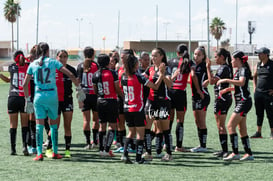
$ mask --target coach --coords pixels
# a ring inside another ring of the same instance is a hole
[[[270,50],[265,47],[263,47],[259,49],[254,52],[259,55],[258,56],[260,61],[257,65],[255,72],[254,70],[253,81],[255,105],[257,118],[257,131],[253,136],[252,134],[251,138],[262,138],[262,136],[261,131],[263,122],[264,114],[264,110],[266,110],[266,112],[269,123],[271,130],[270,138],[273,139],[273,86],[272,82],[273,78],[273,61],[269,59],[270,54]]]

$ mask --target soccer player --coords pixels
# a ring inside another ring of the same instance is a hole
[[[230,92],[227,92],[227,93],[220,96],[218,92],[230,86],[229,85],[228,83],[223,83],[218,86],[216,84],[218,80],[223,79],[232,79],[233,75],[233,70],[231,62],[231,57],[230,52],[223,48],[220,48],[215,54],[215,59],[216,63],[221,66],[217,69],[217,70],[215,75],[212,74],[211,69],[211,62],[208,58],[207,61],[207,68],[208,80],[210,84],[214,84],[215,99],[214,106],[214,113],[218,130],[219,135],[219,139],[222,149],[222,150],[214,153],[214,156],[219,157],[224,157],[228,156],[228,140],[227,131],[225,125],[225,123],[228,111],[232,103],[232,96]]]
[[[150,130],[153,122],[155,119],[156,135],[156,153],[157,151],[156,157],[161,158],[162,161],[168,161],[172,160],[171,133],[169,127],[169,122],[168,118],[170,109],[170,100],[167,89],[171,87],[172,83],[170,73],[167,69],[158,90],[150,89],[150,91],[147,102],[145,107],[145,111],[147,124],[145,129],[145,134],[148,134],[147,131]],[[145,74],[151,82],[155,83],[159,77],[159,70],[162,63],[166,65],[167,63],[167,59],[165,51],[161,48],[156,48],[152,50],[152,57],[153,65],[148,68],[145,72]],[[146,146],[146,153],[142,156],[147,160],[152,160],[151,151],[151,139],[146,136],[145,144]],[[165,138],[166,150],[167,152],[164,156],[162,153],[162,148],[163,137]]]
[[[118,112],[117,93],[123,98],[123,94],[120,89],[118,77],[115,71],[109,69],[109,65],[110,59],[108,55],[104,54],[100,54],[97,60],[100,68],[93,76],[92,80],[95,92],[98,96],[97,107],[100,124],[99,129],[99,147],[100,153],[99,151],[100,156],[106,156],[113,157],[114,155],[110,149],[114,138],[114,134],[117,124]],[[108,132],[106,133],[107,122],[108,124]],[[103,143],[106,139],[105,144]]]
[[[121,78],[121,84],[123,88],[125,98],[124,99],[124,111],[127,125],[129,128],[129,132],[126,138],[124,148],[124,153],[121,159],[126,163],[132,163],[128,155],[128,151],[129,153],[128,147],[130,144],[132,145],[136,134],[137,135],[136,140],[136,163],[144,163],[144,160],[140,159],[143,151],[144,138],[145,124],[145,120],[143,94],[143,85],[144,85],[155,90],[157,90],[162,81],[165,71],[165,66],[163,63],[160,67],[160,75],[155,85],[142,75],[136,72],[138,71],[138,67],[139,63],[136,57],[132,55],[127,55],[124,60],[124,65],[125,71]]]
[[[98,128],[99,128],[97,107],[97,96],[95,93],[94,88],[92,82],[92,78],[94,74],[98,69],[99,68],[97,64],[94,60],[95,56],[95,50],[91,47],[85,47],[84,51],[83,51],[85,59],[84,62],[79,64],[77,68],[77,73],[79,78],[80,84],[86,95],[86,98],[82,109],[83,117],[83,130],[86,140],[86,145],[84,149],[88,150],[92,148],[93,147],[97,147],[98,141],[97,143],[98,133]],[[92,110],[92,115],[93,123],[92,127],[93,139],[93,144],[91,145],[90,137],[91,133],[90,128],[90,121],[91,119],[90,110]]]
[[[28,150],[29,154],[37,154],[36,143],[36,125],[34,112],[33,114],[29,114],[29,118],[28,125],[29,128],[28,133]],[[37,49],[37,45],[35,45],[31,48],[30,53],[27,57],[30,63],[34,61],[37,57],[36,53]],[[34,81],[32,78],[30,81],[30,87],[31,101],[33,101],[34,95]]]
[[[118,95],[119,113],[117,127],[117,142],[116,147],[117,149],[113,152],[116,153],[123,152],[124,148],[124,143],[126,135],[125,122],[125,117],[123,108],[124,102],[123,98],[119,96]],[[124,62],[125,56],[131,54],[129,55],[134,55],[134,52],[130,49],[123,49],[121,53],[121,61],[122,65],[121,66],[118,70],[118,76],[120,89],[122,90],[121,79],[121,77],[124,72]]]
[[[33,113],[33,105],[34,105],[35,114],[36,118],[36,134],[37,154],[33,161],[42,161],[43,159],[42,149],[43,139],[44,119],[48,116],[50,126],[52,143],[53,147],[52,159],[61,159],[62,157],[58,152],[58,133],[57,122],[56,120],[58,116],[58,97],[56,85],[56,68],[68,76],[77,87],[77,95],[79,102],[83,101],[85,99],[85,95],[78,82],[74,75],[67,69],[58,61],[49,57],[49,47],[47,43],[42,42],[38,44],[37,50],[37,54],[40,57],[32,62],[28,68],[27,73],[23,85],[26,101],[26,109],[25,107],[27,113]],[[28,84],[31,79],[33,75],[35,86],[35,92],[33,104],[32,105],[29,95]]]
[[[250,93],[248,84],[250,79],[252,79],[251,71],[247,61],[248,57],[244,55],[244,53],[240,51],[235,51],[232,55],[232,64],[233,68],[237,68],[236,72],[235,72],[233,80],[231,79],[222,79],[218,80],[217,85],[225,83],[233,84],[234,87],[225,88],[219,92],[220,97],[221,96],[230,91],[234,91],[235,103],[235,108],[230,118],[227,126],[230,137],[233,152],[227,157],[222,159],[226,161],[235,160],[239,160],[243,161],[246,160],[254,160],[250,146],[249,138],[247,133],[247,129],[246,122],[247,114],[252,106],[252,101]],[[238,126],[240,132],[241,140],[246,153],[241,159],[238,150],[238,136],[236,132],[236,127]]]
[[[194,71],[192,71],[190,75],[190,79],[192,90],[192,104],[194,117],[198,132],[198,134],[200,145],[190,150],[192,152],[206,152],[207,150],[206,145],[207,137],[206,116],[207,107],[208,107],[210,100],[210,96],[207,88],[203,86],[204,81],[207,80],[206,59],[206,53],[204,47],[203,48],[202,46],[197,48],[194,52],[194,58],[196,65],[194,69]]]
[[[173,82],[172,88],[169,91],[171,99],[170,125],[170,131],[172,128],[172,124],[174,120],[175,111],[176,113],[177,122],[176,127],[176,146],[175,151],[178,152],[185,152],[189,151],[187,150],[182,146],[184,134],[184,119],[187,107],[187,101],[186,88],[189,75],[192,70],[193,61],[189,59],[188,49],[186,45],[182,44],[178,44],[176,52],[178,57],[170,60],[169,62],[168,60],[168,67],[169,67],[172,74],[171,78]]]
[[[113,51],[109,53],[110,61],[109,65],[109,69],[115,70],[116,69],[116,65],[118,64],[120,58],[119,55],[118,51],[114,50]]]
[[[22,138],[23,148],[23,154],[28,157],[29,153],[27,147],[28,122],[28,115],[25,111],[24,109],[25,105],[25,100],[24,96],[25,96],[23,89],[23,82],[27,71],[28,65],[25,60],[26,60],[22,51],[20,51],[20,50],[15,52],[13,57],[15,62],[16,63],[12,63],[9,67],[8,70],[10,74],[10,78],[5,76],[2,74],[0,74],[0,78],[4,81],[6,82],[10,82],[10,88],[8,98],[8,111],[10,122],[10,137],[11,151],[11,155],[16,155],[16,140],[18,121],[18,113],[20,113],[21,121]]]
[[[72,92],[73,94],[72,86],[72,82],[70,78],[59,70],[56,70],[56,80],[58,96],[59,103],[58,110],[58,116],[57,121],[59,126],[60,123],[61,113],[63,114],[64,128],[65,137],[64,135],[65,143],[65,158],[69,158],[71,157],[70,150],[71,141],[72,137],[71,130],[71,125],[73,113],[73,101]],[[66,50],[61,50],[57,52],[57,56],[56,59],[62,63],[64,67],[66,67],[77,79],[77,73],[74,67],[70,66],[67,62],[68,58],[68,54]]]

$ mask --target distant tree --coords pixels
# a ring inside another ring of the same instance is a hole
[[[16,23],[17,17],[17,12],[19,17],[20,16],[20,12],[21,8],[19,4],[15,4],[14,1],[15,0],[7,0],[5,4],[4,5],[4,13],[5,19],[9,21],[11,23],[12,27],[12,53],[14,50],[14,30],[13,25],[15,21]],[[17,8],[18,5],[18,10]],[[18,12],[16,11],[19,10]]]
[[[212,23],[210,25],[210,32],[214,37],[217,41],[217,49],[218,51],[219,41],[220,40],[224,30],[226,29],[225,24],[219,17],[215,17],[212,21]]]
[[[230,45],[230,39],[225,39],[227,40],[221,41],[221,47],[226,48],[228,48]]]

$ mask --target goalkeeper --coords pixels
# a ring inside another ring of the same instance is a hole
[[[61,159],[62,157],[58,152],[58,133],[57,122],[56,120],[58,116],[58,99],[56,81],[56,69],[67,75],[77,87],[77,97],[79,102],[82,102],[85,98],[85,94],[79,86],[79,84],[75,76],[58,61],[49,57],[49,47],[47,43],[42,42],[38,44],[37,51],[37,55],[40,57],[29,65],[23,86],[26,99],[26,104],[25,108],[27,113],[32,113],[34,108],[35,113],[36,117],[36,134],[37,156],[32,160],[37,161],[42,161],[43,159],[42,151],[43,137],[44,120],[47,116],[49,119],[49,123],[51,132],[51,136],[53,149],[52,159]],[[34,80],[35,86],[35,91],[33,105],[30,100],[28,88],[28,84],[32,76]]]

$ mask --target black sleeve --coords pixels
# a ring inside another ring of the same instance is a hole
[[[118,75],[115,71],[111,70],[114,80],[114,82],[118,81],[119,79],[118,80]]]
[[[92,83],[96,85],[97,84],[99,80],[100,72],[98,71],[96,72],[95,72],[92,78]]]
[[[139,82],[142,84],[146,85],[147,84],[149,80],[144,76],[140,74],[136,74],[137,77]]]
[[[78,77],[77,72],[75,68],[67,64],[67,69],[77,78]]]

